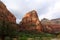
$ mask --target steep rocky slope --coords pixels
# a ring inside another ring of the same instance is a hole
[[[20,25],[21,30],[24,30],[35,31],[41,32],[42,30],[42,26],[39,19],[36,11],[34,10],[31,11],[27,13],[26,14],[22,19],[22,20],[19,25]]]
[[[16,23],[16,17],[10,12],[2,1],[0,1],[0,27],[6,27],[7,28],[8,27],[17,29],[18,27],[18,25]]]
[[[0,20],[3,20],[11,22],[16,23],[16,17],[9,11],[8,10],[3,2],[0,1]]]

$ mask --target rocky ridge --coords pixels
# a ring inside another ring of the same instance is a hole
[[[25,30],[36,31],[41,32],[42,30],[42,26],[37,14],[38,13],[34,10],[31,11],[27,13],[26,14],[22,19],[22,20],[19,25],[22,26],[20,28]]]
[[[60,18],[56,19],[49,20],[45,18],[40,21],[38,17],[37,12],[34,10],[31,11],[27,13],[26,14],[22,19],[20,23],[19,22],[19,26],[18,26],[20,31],[26,31],[24,30],[31,31],[44,32],[51,33],[59,33],[60,31]],[[12,24],[9,26],[13,25],[11,26],[17,27],[16,22],[16,18],[7,8],[4,3],[0,1],[0,22],[2,24],[1,22],[4,21],[2,22],[7,22],[7,21],[12,23],[16,23],[14,24]],[[0,24],[0,26],[1,26],[1,25]]]
[[[60,19],[55,19],[49,20],[45,18],[41,20],[41,23],[43,27],[44,32],[51,33],[59,33],[60,31],[60,22],[59,24]]]
[[[0,20],[5,20],[11,22],[16,23],[16,17],[9,11],[8,10],[3,2],[0,1]]]

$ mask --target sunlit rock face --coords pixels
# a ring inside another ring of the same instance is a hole
[[[58,23],[59,19],[55,19],[49,20],[45,18],[41,20],[41,23],[43,27],[43,31],[49,33],[59,33],[60,31],[60,25],[59,21]]]
[[[36,31],[41,32],[42,30],[42,26],[40,22],[36,11],[34,10],[31,11],[27,13],[26,14],[22,19],[22,20],[19,25],[20,25],[21,30],[25,30]]]
[[[0,20],[5,20],[11,22],[16,23],[16,19],[14,15],[9,11],[8,10],[3,2],[0,1]]]

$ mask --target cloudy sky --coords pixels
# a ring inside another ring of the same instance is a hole
[[[56,18],[60,18],[60,0],[0,0],[4,2],[8,9],[9,10],[16,16],[17,20],[16,20],[18,24],[19,22],[23,17],[26,13],[32,10],[36,10],[38,14],[40,20],[41,19],[46,18],[51,19]]]

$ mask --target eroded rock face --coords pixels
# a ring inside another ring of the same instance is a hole
[[[44,17],[41,21],[41,23],[43,27],[43,31],[46,32],[51,32],[51,28],[49,26],[51,23],[51,21],[45,18]]]
[[[16,23],[16,19],[14,15],[9,11],[8,10],[3,2],[0,1],[0,20],[5,20],[11,22]]]
[[[51,33],[59,33],[60,31],[60,23],[58,22],[57,24],[57,21],[60,21],[58,19],[50,20],[46,19],[42,19],[41,23],[43,27],[44,32]]]
[[[42,30],[42,26],[38,18],[37,12],[34,10],[29,12],[28,12],[23,18],[21,22],[20,21],[20,25],[21,31],[22,29],[25,30],[37,31],[41,32]]]

